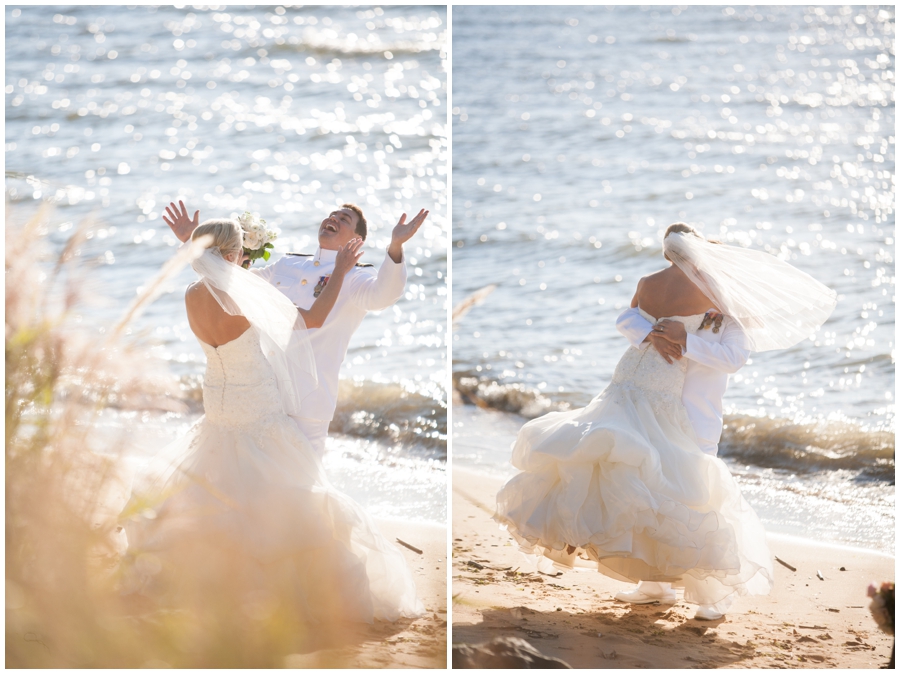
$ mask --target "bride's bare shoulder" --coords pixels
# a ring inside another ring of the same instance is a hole
[[[654,284],[658,282],[665,281],[671,276],[671,267],[662,269],[644,276],[638,281],[639,285],[644,284]]]
[[[199,306],[205,304],[207,300],[211,299],[211,295],[207,287],[200,280],[189,285],[185,292],[185,303],[189,306]]]
[[[186,297],[193,296],[197,296],[199,293],[208,292],[204,283],[199,280],[187,286],[185,293]]]

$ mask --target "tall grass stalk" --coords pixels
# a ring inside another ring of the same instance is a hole
[[[347,633],[335,628],[308,628],[281,597],[249,592],[234,581],[239,571],[228,557],[186,560],[181,576],[184,589],[180,601],[163,605],[151,597],[123,592],[129,566],[141,561],[129,558],[121,518],[131,481],[121,456],[128,448],[127,437],[112,437],[97,430],[97,417],[107,408],[171,408],[179,393],[174,378],[159,375],[145,348],[128,336],[130,324],[199,249],[186,247],[151,280],[101,340],[77,324],[77,314],[87,306],[92,270],[82,253],[91,222],[83,222],[54,259],[44,239],[53,213],[45,208],[16,225],[7,207],[6,253],[5,425],[6,441],[6,664],[10,667],[281,667],[293,655],[340,642]],[[317,663],[324,667],[341,664],[332,658]]]

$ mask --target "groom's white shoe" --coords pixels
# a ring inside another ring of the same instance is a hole
[[[710,605],[700,605],[695,614],[694,619],[712,621],[724,618],[724,614],[718,611]]]
[[[646,593],[639,587],[631,591],[626,591],[620,592],[615,595],[615,600],[636,604],[648,604],[658,602],[662,604],[673,604],[677,602],[677,595],[675,591],[670,589],[661,593]]]

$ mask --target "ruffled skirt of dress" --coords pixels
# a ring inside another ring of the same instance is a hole
[[[684,589],[685,601],[727,607],[734,595],[767,594],[772,587],[773,569],[763,527],[721,459],[704,454],[697,445],[680,400],[670,395],[648,393],[630,385],[613,384],[582,409],[547,415],[529,422],[520,431],[513,450],[513,465],[523,471],[511,479],[498,494],[496,520],[507,528],[525,553],[563,567],[588,566],[618,580],[670,582]]]
[[[320,463],[293,421],[283,414],[275,414],[248,428],[234,428],[201,418],[185,436],[166,448],[153,462],[140,486],[134,491],[126,524],[130,552],[124,590],[171,599],[174,604],[206,582],[208,591],[244,592],[250,598],[273,596],[288,602],[304,621],[343,620],[365,622],[417,617],[425,613],[410,570],[400,550],[383,537],[362,507],[330,485]]]

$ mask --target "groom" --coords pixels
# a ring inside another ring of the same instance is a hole
[[[303,402],[303,417],[294,419],[320,458],[323,454],[329,425],[336,407],[340,367],[346,354],[349,341],[368,311],[378,311],[393,305],[403,294],[407,277],[403,246],[421,227],[429,212],[423,209],[408,223],[404,213],[394,228],[382,266],[376,272],[372,264],[359,264],[346,275],[336,303],[321,327],[308,330],[318,375],[318,389]],[[361,209],[354,204],[345,204],[322,219],[318,231],[318,248],[315,254],[288,253],[275,263],[254,271],[281,291],[299,308],[309,309],[330,279],[338,250],[354,238],[367,238],[367,222]],[[183,201],[178,204],[170,203],[163,218],[180,241],[187,241],[199,223],[199,210],[190,218]]]
[[[749,356],[744,333],[736,321],[713,311],[708,312],[697,334],[688,334],[681,322],[664,319],[654,325],[645,319],[636,308],[629,308],[617,318],[616,327],[636,349],[644,349],[652,345],[669,364],[684,357],[688,359],[682,393],[682,400],[702,451],[715,457],[723,427],[722,403],[729,375],[738,371],[746,362]],[[618,600],[639,604],[656,602],[674,603],[677,597],[668,583],[657,583],[642,581],[636,589],[615,595]],[[721,612],[710,606],[699,606],[695,619],[715,620],[724,616]]]

